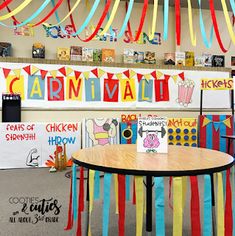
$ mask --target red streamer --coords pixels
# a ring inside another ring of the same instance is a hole
[[[180,45],[181,37],[181,21],[180,6],[180,0],[175,0],[175,16],[176,32],[176,39],[177,45]]]
[[[81,213],[84,209],[84,171],[83,167],[80,167],[80,177],[79,192],[78,205],[79,203],[78,211],[77,228],[77,230],[76,235],[78,236],[82,236],[82,232],[81,219]]]
[[[226,172],[226,194],[225,211],[225,216],[224,220],[225,228],[225,236],[229,236],[232,235],[233,231],[233,225],[232,208],[232,195],[230,179],[230,170],[229,168]]]
[[[4,8],[10,4],[13,0],[7,0],[3,2],[0,6],[0,10]]]
[[[125,175],[122,175],[118,174],[118,204],[119,216],[118,220],[119,228],[119,236],[124,236],[125,232],[125,194]]]
[[[136,205],[136,195],[135,186],[135,182],[133,178],[133,193],[132,204],[135,205]]]
[[[190,176],[191,188],[191,228],[192,236],[200,236],[201,234],[200,214],[200,202],[199,198],[198,181],[197,176]]]
[[[144,0],[144,7],[143,5],[142,13],[140,21],[139,27],[136,34],[135,39],[133,39],[133,36],[131,28],[130,22],[128,19],[128,24],[127,24],[129,35],[130,33],[130,38],[132,42],[138,41],[139,38],[142,31],[142,30],[144,23],[145,19],[148,6],[148,0]],[[128,3],[126,1],[126,12],[128,8]]]
[[[229,50],[225,49],[221,39],[218,27],[216,16],[214,6],[214,1],[212,0],[209,1],[210,6],[210,10],[212,19],[213,25],[215,32],[217,40],[222,51],[225,53]]]

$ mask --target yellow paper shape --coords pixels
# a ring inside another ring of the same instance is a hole
[[[13,71],[15,75],[15,76],[19,78],[21,73],[21,69],[13,69]]]
[[[57,74],[57,70],[53,70],[51,71],[50,72],[51,76],[54,78],[56,78]]]
[[[178,77],[178,75],[174,75],[170,77],[174,78],[173,79],[176,84]]]
[[[20,77],[16,77],[15,75],[10,75],[7,77],[6,84],[7,89],[6,87],[6,89],[8,93],[16,93],[20,94],[22,100],[24,100],[25,95],[24,94],[24,76],[21,75]]]
[[[136,236],[142,236],[143,220],[144,202],[143,182],[143,177],[141,176],[135,176],[135,182],[136,200]]]
[[[90,74],[90,71],[86,71],[82,73],[84,74],[83,75],[85,79],[88,79]]]
[[[229,128],[231,128],[231,124],[230,119],[232,118],[228,118],[222,122]]]
[[[123,76],[123,74],[121,73],[116,73],[116,75],[117,79],[121,80]]]
[[[157,79],[160,79],[163,75],[163,73],[159,71],[156,72],[157,76]]]
[[[220,172],[218,173],[217,174],[218,181],[217,192],[217,235],[219,235],[223,236],[224,234],[224,207],[223,190],[223,186],[222,173]]]
[[[134,77],[136,74],[136,72],[132,70],[129,70],[130,76],[130,78]]]
[[[101,78],[106,72],[104,70],[100,69],[98,69],[98,77]]]
[[[144,74],[145,81],[146,79],[148,83],[151,77],[151,75],[149,74]]]
[[[66,70],[66,76],[70,75],[73,71],[73,69],[69,67],[67,67]]]
[[[39,69],[33,65],[31,67],[31,74],[33,75],[39,71]]]
[[[182,234],[183,218],[183,211],[182,204],[183,200],[182,193],[183,188],[182,187],[182,177],[173,177],[173,236],[179,236],[184,234]]]
[[[210,123],[211,122],[213,122],[211,120],[206,117],[204,117],[202,127],[203,127]]]
[[[113,175],[114,179],[114,183],[115,195],[115,213],[118,214],[119,213],[118,202],[118,178],[117,174],[115,174]]]
[[[136,90],[135,79],[133,78],[129,79],[124,79],[120,80],[121,92],[121,101],[124,102],[129,102],[136,101]]]
[[[67,77],[66,94],[66,99],[69,100],[75,100],[82,101],[83,82],[83,79],[81,78],[76,79],[74,76],[69,76]]]

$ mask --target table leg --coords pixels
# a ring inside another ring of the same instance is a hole
[[[213,235],[216,235],[216,221],[215,206],[215,202],[214,187],[214,181],[213,174],[210,174],[211,182],[211,191],[212,207],[212,227]]]
[[[151,232],[152,230],[152,176],[146,176],[146,230],[147,232]]]

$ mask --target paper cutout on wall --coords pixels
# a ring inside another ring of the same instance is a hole
[[[109,102],[118,102],[119,88],[119,82],[118,80],[106,79],[104,81],[104,101]]]
[[[85,88],[86,94],[85,92],[86,97],[86,101],[101,101],[101,97],[100,84],[100,79],[98,78],[90,78],[85,80]]]
[[[25,95],[24,94],[24,76],[21,75],[20,77],[16,77],[15,75],[9,75],[7,78],[6,87],[6,91],[9,93],[17,93],[21,95],[21,100],[24,100]]]
[[[30,99],[41,100],[45,99],[45,80],[43,80],[41,76],[37,75],[30,75],[32,76],[28,76],[28,85],[27,98]]]
[[[138,101],[141,102],[152,102],[153,90],[153,80],[145,81],[147,80],[141,80],[139,84],[138,97]]]
[[[159,79],[154,81],[155,87],[155,100],[156,102],[165,101],[169,101],[169,85],[168,83],[169,77],[164,76],[164,79]]]
[[[81,78],[77,78],[73,76],[68,76],[67,78],[66,95],[66,99],[69,100],[75,100],[82,101],[83,84],[83,79]]]
[[[120,80],[121,92],[121,101],[123,102],[127,102],[136,101],[136,92],[135,79],[133,78],[129,79],[122,79]]]
[[[120,125],[120,143],[123,144],[136,144],[137,134],[137,122],[135,121],[129,122],[121,122]]]
[[[47,77],[47,81],[48,95],[48,101],[63,101],[64,99],[64,77],[57,77],[55,78],[51,77]]]

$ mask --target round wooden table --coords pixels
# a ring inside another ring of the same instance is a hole
[[[231,167],[234,161],[233,157],[225,153],[213,150],[202,148],[169,145],[167,154],[155,153],[137,153],[137,147],[133,144],[123,144],[121,145],[117,145],[97,146],[80,150],[72,155],[73,162],[79,165],[90,169],[113,173],[128,175],[137,175],[146,176],[146,199],[147,203],[146,207],[147,212],[146,217],[146,230],[151,233],[152,230],[152,176],[189,176],[196,175],[211,174],[225,170]]]

